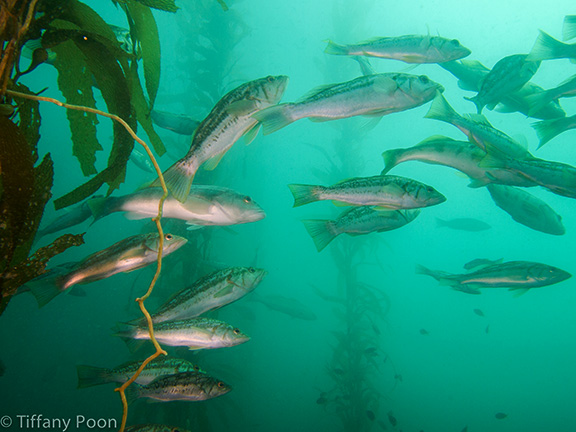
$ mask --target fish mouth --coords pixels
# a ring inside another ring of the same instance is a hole
[[[437,96],[445,91],[444,85],[443,87],[442,85],[437,83],[436,92],[436,96]]]
[[[277,104],[281,99],[285,91],[289,81],[289,77],[284,75],[281,75],[274,78],[278,81],[278,83],[274,96],[272,100],[272,104]]]

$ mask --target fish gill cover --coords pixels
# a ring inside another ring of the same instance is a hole
[[[35,412],[48,422],[89,420],[114,430],[121,427],[120,403],[113,393],[152,353],[169,353],[153,360],[128,390],[127,430],[165,431],[276,430],[412,431],[481,430],[573,431],[574,351],[568,342],[576,329],[573,317],[573,199],[576,195],[576,170],[570,149],[575,109],[571,80],[576,30],[573,5],[563,0],[547,5],[488,1],[480,5],[413,1],[383,4],[372,0],[307,2],[126,0],[106,2],[33,0],[7,3],[0,10],[2,44],[0,126],[0,205],[1,276],[0,365],[2,412],[22,428],[40,429]],[[162,190],[149,187],[157,177],[125,128],[91,112],[66,110],[23,97],[52,98],[117,115],[149,143],[162,171],[190,157],[199,165],[189,192],[164,200],[161,238],[147,219],[156,215]],[[183,315],[154,324],[163,347],[154,349],[134,299],[143,295],[160,253],[163,257],[160,277],[145,305],[154,319],[168,304]],[[272,107],[257,106],[258,92],[241,93],[252,82],[275,83],[281,85],[264,88]],[[41,310],[29,291],[47,303]],[[66,246],[85,244],[56,257]],[[248,127],[236,127],[242,113]],[[236,101],[226,98],[240,88]]]

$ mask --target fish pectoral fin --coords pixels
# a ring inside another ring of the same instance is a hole
[[[129,220],[138,220],[155,217],[155,215],[150,215],[141,213],[133,212],[125,212],[124,217]]]
[[[531,288],[519,287],[512,287],[508,289],[508,291],[512,291],[515,298],[519,297],[527,293],[530,289]]]
[[[381,206],[376,206],[372,208],[374,209],[373,210],[380,212],[390,212],[398,210],[396,208]]]
[[[232,293],[233,289],[231,285],[228,285],[216,293],[215,292],[214,297],[217,298],[222,297],[228,295]]]
[[[194,221],[187,221],[186,224],[188,225],[187,229],[188,231],[192,231],[204,228],[204,225],[199,225],[194,223]]]
[[[191,350],[199,350],[204,348],[206,347],[198,346],[191,345],[193,346],[188,346],[188,349]]]
[[[241,288],[241,286],[237,284],[233,281],[230,279],[226,279],[226,282],[230,285],[237,286],[235,287]]]
[[[334,200],[332,200],[333,205],[334,205],[338,207],[342,207],[351,206],[352,204],[340,201]]]
[[[452,287],[454,290],[470,294],[478,295],[482,293],[480,291],[478,288],[475,288],[465,284],[461,285],[453,285]]]
[[[222,152],[222,153],[216,155],[212,157],[205,162],[203,166],[204,169],[209,171],[213,170],[217,167],[225,153],[226,152]]]
[[[256,123],[253,127],[248,130],[243,136],[244,136],[245,144],[247,145],[251,144],[254,139],[255,139],[259,132],[261,127],[261,123]]]
[[[398,88],[398,84],[394,79],[389,76],[383,75],[385,76],[378,76],[374,81],[373,88],[374,92],[381,93],[386,93],[386,94],[394,92]]]
[[[239,116],[245,116],[250,114],[258,109],[257,101],[253,100],[245,99],[231,103],[226,109],[229,114]]]
[[[186,200],[185,207],[191,210],[194,214],[203,215],[209,215],[214,204],[209,200],[193,195],[189,195],[188,199]]]

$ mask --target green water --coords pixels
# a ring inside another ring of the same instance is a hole
[[[383,169],[382,151],[410,146],[439,133],[462,141],[466,137],[451,125],[424,118],[430,104],[384,117],[374,128],[366,129],[362,117],[316,124],[304,119],[268,136],[259,135],[250,146],[237,142],[213,172],[201,172],[195,181],[228,187],[251,196],[266,212],[266,218],[253,224],[188,231],[189,244],[165,260],[164,275],[146,306],[155,311],[171,294],[220,266],[258,266],[269,271],[256,292],[296,299],[316,315],[315,321],[295,318],[245,298],[218,311],[216,317],[237,326],[252,337],[248,343],[235,347],[193,353],[184,348],[167,349],[174,356],[189,359],[234,388],[229,394],[205,402],[133,403],[127,423],[164,423],[195,431],[366,431],[395,430],[407,432],[486,431],[568,432],[576,430],[575,319],[576,292],[573,279],[516,297],[505,289],[487,290],[480,295],[462,294],[414,272],[416,264],[459,274],[464,264],[476,258],[536,261],[574,273],[574,201],[535,187],[529,190],[562,216],[566,235],[550,236],[518,224],[494,204],[485,188],[467,188],[468,179],[446,167],[407,161],[391,171],[432,186],[448,198],[444,204],[424,209],[417,219],[399,230],[354,237],[341,235],[319,254],[300,220],[335,218],[342,210],[325,201],[295,209],[287,183],[330,185],[345,178],[376,175]],[[162,45],[162,73],[156,108],[203,119],[220,97],[242,83],[269,75],[286,75],[291,78],[282,101],[294,101],[318,85],[348,81],[361,75],[356,61],[323,53],[327,39],[347,44],[375,37],[430,33],[457,39],[473,53],[468,57],[491,67],[504,56],[530,52],[540,28],[560,40],[564,16],[576,13],[567,0],[540,3],[512,0],[506,2],[434,1],[229,1],[226,13],[215,0],[179,1],[176,15],[155,11]],[[78,417],[121,420],[122,406],[112,384],[77,391],[76,364],[112,367],[132,359],[143,359],[150,350],[132,354],[114,333],[115,324],[139,317],[134,298],[144,293],[153,274],[153,267],[85,285],[86,297],[62,295],[40,310],[31,294],[16,296],[0,319],[0,358],[7,368],[0,380],[0,415],[13,418],[11,429],[45,429],[19,416],[72,419],[71,431]],[[69,128],[63,109],[42,104],[41,155],[50,151],[55,162],[54,197],[59,197],[85,181],[72,154]],[[531,119],[519,114],[483,110],[493,126],[526,142],[535,156],[574,165],[574,131],[565,132],[536,152],[538,141]],[[87,222],[71,230],[85,233],[86,244],[54,259],[51,265],[79,260],[130,235],[155,230],[152,222],[128,220],[115,213],[91,226]],[[459,89],[455,77],[434,63],[412,67],[396,60],[370,59],[376,72],[401,72],[424,75],[445,86],[444,96],[459,113],[475,112],[475,106],[462,97],[475,94]],[[550,89],[575,73],[574,65],[567,60],[544,61],[531,82]],[[61,99],[54,67],[43,65],[23,81],[35,91],[48,87],[45,95]],[[436,219],[464,218],[477,218],[492,226],[488,231],[472,232],[438,227]],[[110,23],[127,28],[124,14],[109,2],[87,2]],[[171,153],[181,158],[188,149],[189,138],[157,129]],[[127,194],[153,177],[130,164],[126,182],[116,194]],[[97,166],[104,169],[112,135],[108,120],[97,126],[105,151],[99,154]],[[167,232],[186,233],[182,224],[166,221]],[[576,113],[573,99],[560,101],[568,116]],[[49,203],[43,224],[58,215]],[[165,155],[158,160],[164,170],[174,162]],[[42,247],[57,236],[51,234],[38,244]]]

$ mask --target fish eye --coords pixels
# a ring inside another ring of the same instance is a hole
[[[225,386],[224,382],[220,381],[217,383],[218,387],[222,388],[226,387]]]
[[[166,234],[165,236],[165,240],[169,241],[173,239],[173,235],[169,234]]]
[[[429,78],[426,76],[423,75],[419,77],[419,79],[422,83],[426,84],[430,82]]]
[[[274,77],[272,76],[268,76],[267,79],[268,82],[272,83],[274,81]]]
[[[174,428],[170,431],[173,432],[180,432],[178,428]]]
[[[454,39],[455,40],[451,40],[451,44],[453,44],[455,46],[459,46],[460,44],[458,40]]]
[[[252,201],[251,197],[249,196],[245,196],[243,199],[245,203],[251,203]]]
[[[248,270],[250,273],[254,273],[255,271],[256,270],[252,267],[249,267]]]
[[[193,368],[193,370],[198,372],[199,370],[200,372],[200,367],[198,365],[194,365]]]
[[[233,333],[237,335],[241,333],[239,329],[238,328],[234,328],[233,331]]]

